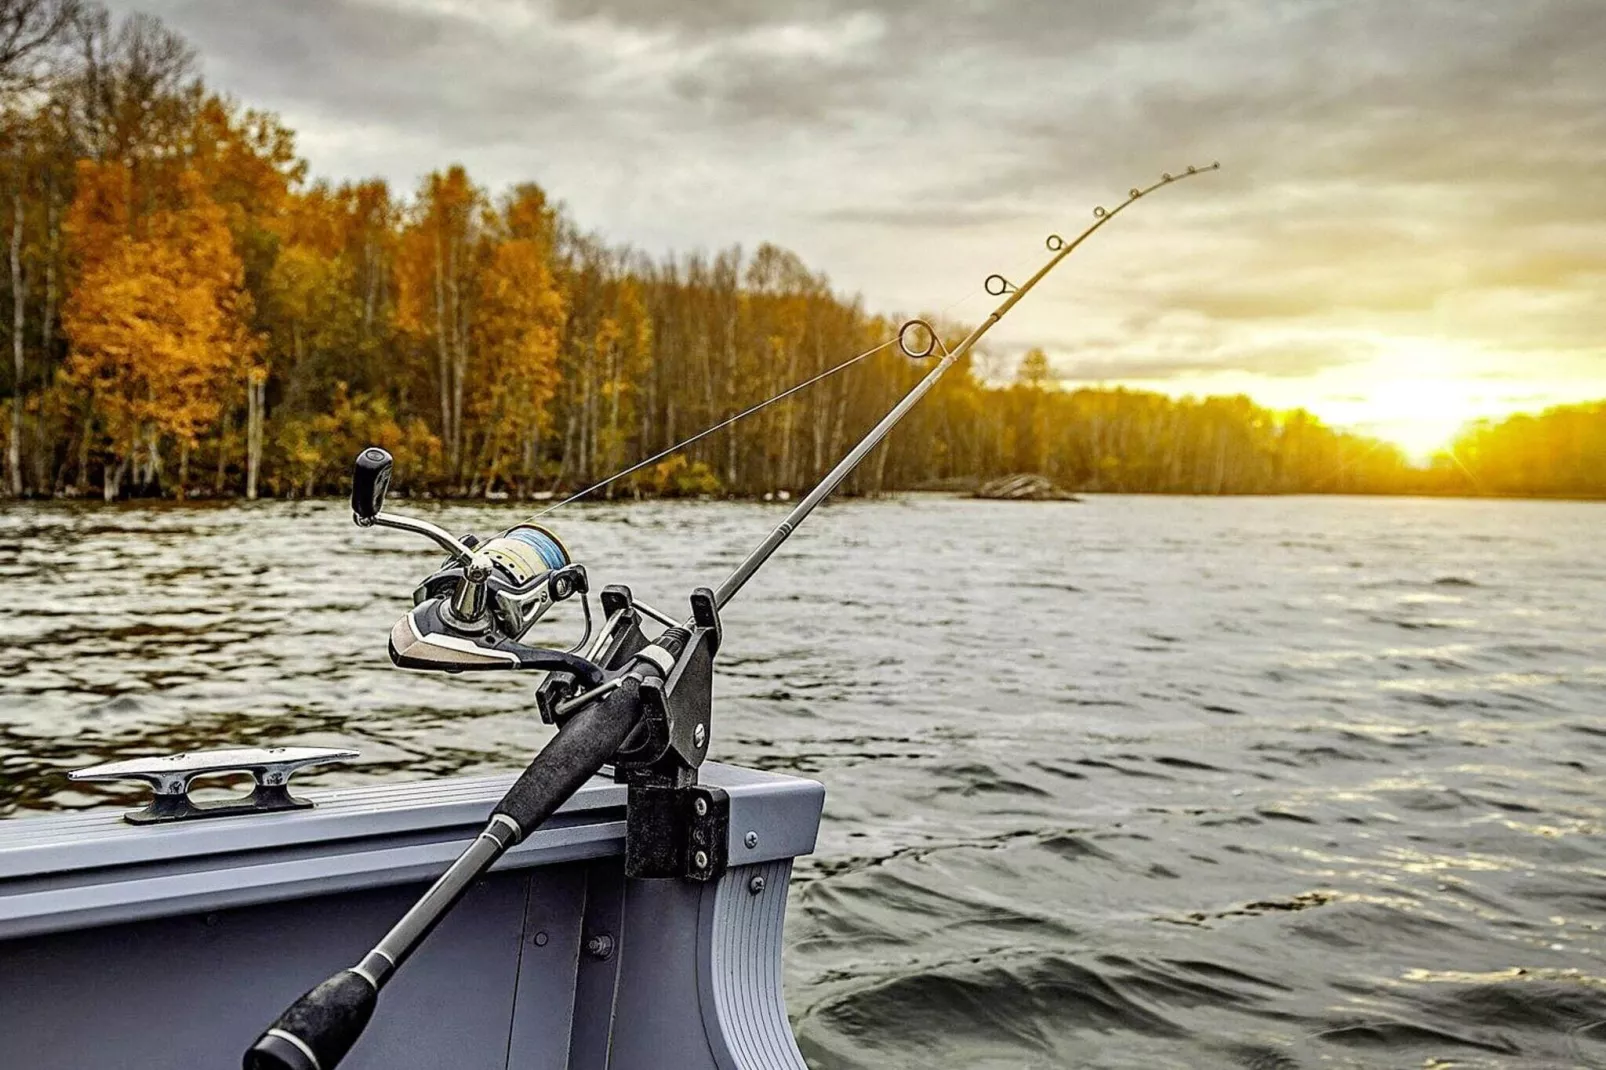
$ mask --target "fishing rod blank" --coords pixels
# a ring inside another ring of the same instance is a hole
[[[765,540],[749,554],[715,591],[717,607],[723,608],[825,497],[835,489],[956,362],[966,355],[1009,310],[1093,233],[1136,200],[1176,180],[1219,168],[1219,162],[1204,168],[1189,167],[1182,175],[1165,174],[1160,181],[1146,188],[1132,188],[1126,200],[1112,210],[1094,208],[1095,221],[1068,244],[1056,234],[1047,238],[1047,247],[1055,254],[1025,283],[1017,289],[1000,275],[990,275],[984,286],[992,296],[1007,295],[1004,301],[953,350],[944,349],[943,359],[899,401],[867,435],[803,498]],[[927,358],[942,341],[934,328],[923,320],[909,320],[900,329],[897,341],[904,354],[916,359]],[[924,329],[927,343],[918,353],[909,345],[909,335],[912,329]]]

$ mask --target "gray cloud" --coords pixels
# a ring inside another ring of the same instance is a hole
[[[584,225],[655,251],[779,240],[877,307],[940,308],[997,268],[1014,277],[1042,260],[1041,235],[1075,230],[1091,208],[1166,170],[1220,158],[1225,169],[1121,217],[994,335],[1004,365],[1035,337],[1054,336],[1051,354],[1080,378],[1160,379],[1226,370],[1282,381],[1354,365],[1357,325],[1517,356],[1522,374],[1598,375],[1605,390],[1606,283],[1606,4],[1591,0],[1472,4],[1459,0],[1100,0],[287,0],[116,0],[162,16],[199,46],[212,83],[279,112],[300,132],[316,172],[345,178],[378,173],[409,189],[425,171],[458,160],[491,186],[535,178],[568,203]],[[949,306],[959,318],[983,316],[990,303],[976,296]]]

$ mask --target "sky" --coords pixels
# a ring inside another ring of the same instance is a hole
[[[989,374],[1007,378],[1027,347],[1042,347],[1065,384],[1118,384],[1176,394],[1244,393],[1273,408],[1306,407],[1330,422],[1389,437],[1421,457],[1446,440],[1464,420],[1606,396],[1606,0],[608,0],[117,0],[112,8],[156,13],[197,45],[207,82],[247,104],[279,112],[317,175],[337,180],[379,175],[410,191],[426,172],[458,161],[491,190],[533,179],[566,204],[583,227],[654,253],[780,243],[875,310],[980,321],[996,303],[981,287],[993,271],[1020,282],[1045,259],[1048,234],[1070,235],[1160,173],[1220,161],[1221,168],[1133,206],[1075,254],[990,334]]]

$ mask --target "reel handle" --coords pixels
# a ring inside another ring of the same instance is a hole
[[[394,461],[390,452],[378,447],[368,447],[359,454],[354,462],[353,475],[352,505],[354,516],[361,522],[371,523],[382,510],[391,479]]]

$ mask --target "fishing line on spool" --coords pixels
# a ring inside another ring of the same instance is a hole
[[[531,523],[548,515],[556,510],[668,456],[702,439],[849,367],[854,365],[900,342],[903,333],[901,328],[899,334],[875,346],[740,412],[595,483],[532,515],[521,523]]]

